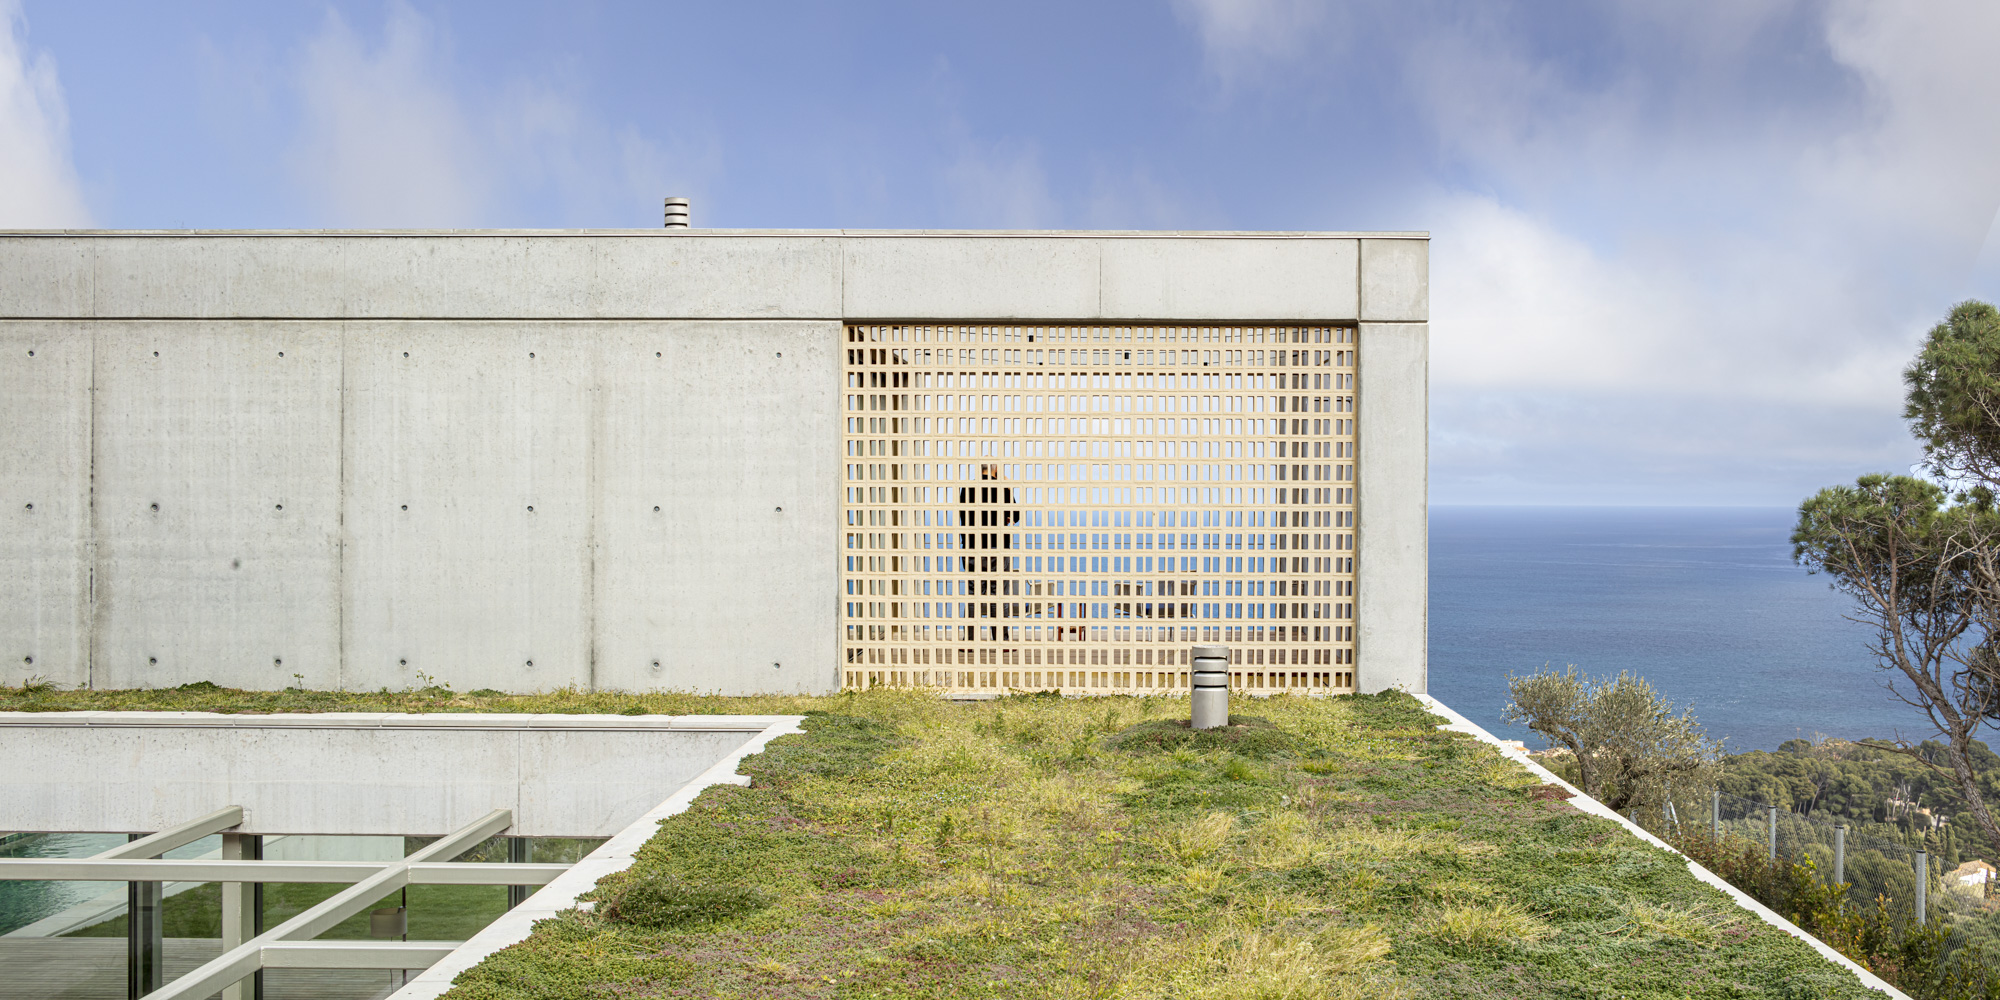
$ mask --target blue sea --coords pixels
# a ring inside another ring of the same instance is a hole
[[[1571,664],[1591,674],[1639,673],[1678,706],[1690,706],[1711,736],[1726,737],[1728,750],[1772,749],[1788,739],[1813,736],[1926,738],[1934,732],[1922,713],[1895,700],[1866,649],[1867,630],[1843,618],[1849,601],[1792,562],[1788,540],[1796,512],[1787,508],[1670,508],[1432,507],[1431,516],[1430,693],[1498,735],[1542,744],[1523,728],[1501,724],[1509,674]]]

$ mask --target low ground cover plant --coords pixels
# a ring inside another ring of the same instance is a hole
[[[1244,998],[1369,997],[1877,997],[1802,943],[1766,926],[1690,875],[1683,861],[1569,805],[1526,771],[1471,738],[1436,730],[1439,720],[1406,695],[1245,700],[1228,730],[1187,731],[1185,700],[1016,697],[964,705],[913,692],[874,692],[819,698],[706,699],[660,695],[468,696],[433,692],[437,710],[807,712],[804,735],[783,737],[743,765],[751,787],[716,786],[663,825],[629,869],[598,884],[585,907],[540,923],[532,936],[461,975],[451,995],[459,1000],[628,997],[1019,997]],[[222,708],[233,696],[221,691],[125,694],[0,691],[0,708]],[[296,711],[309,697],[320,710],[415,710],[399,696],[296,694],[245,697],[238,708]]]

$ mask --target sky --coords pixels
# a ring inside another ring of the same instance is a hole
[[[839,3],[193,2],[181,4],[0,0],[0,228],[658,227],[663,196],[691,196],[698,227],[1422,230],[1432,233],[1431,501],[1442,504],[1785,505],[1866,472],[1906,471],[1919,455],[1900,418],[1900,372],[1931,325],[1963,298],[2000,299],[2000,75],[1988,69],[2000,35],[2000,4],[1761,0],[1379,0],[1165,0],[1153,3]]]

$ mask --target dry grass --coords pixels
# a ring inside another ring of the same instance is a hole
[[[1458,949],[1486,949],[1536,942],[1555,933],[1545,921],[1528,913],[1515,903],[1501,902],[1492,904],[1448,906],[1435,912],[1422,926],[1425,931],[1448,947]]]

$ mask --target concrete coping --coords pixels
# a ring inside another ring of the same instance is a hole
[[[450,990],[454,977],[503,948],[528,938],[536,922],[554,917],[566,909],[593,906],[576,898],[594,887],[600,878],[627,869],[664,820],[687,810],[705,789],[724,784],[748,787],[751,779],[738,771],[744,758],[762,752],[771,739],[801,731],[802,716],[773,716],[769,717],[717,717],[738,719],[759,718],[769,722],[757,735],[637,819],[523,902],[505,913],[437,963],[424,970],[391,996],[391,1000],[431,1000]]]
[[[150,711],[84,711],[76,712],[0,712],[0,726],[33,728],[104,727],[284,729],[397,729],[739,732],[759,733],[797,716],[563,714],[559,713],[520,714],[459,712],[417,713],[304,713],[244,714]]]
[[[1060,230],[858,230],[836,229],[729,229],[692,227],[688,228],[600,229],[394,229],[320,230],[302,229],[228,230],[0,229],[0,237],[333,237],[636,237],[692,238],[707,237],[977,238],[1152,239],[1379,239],[1429,240],[1429,231],[1292,231]]]

